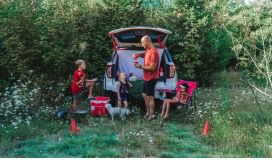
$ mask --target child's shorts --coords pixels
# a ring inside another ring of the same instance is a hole
[[[120,94],[121,101],[127,101],[128,97],[127,98],[127,94]]]
[[[81,91],[75,94],[73,94],[73,99],[76,100],[80,100],[82,97],[82,92]]]

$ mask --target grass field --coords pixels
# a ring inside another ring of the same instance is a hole
[[[138,108],[133,107],[134,112],[123,123],[119,118],[112,122],[110,118],[88,117],[78,124],[80,128],[79,134],[71,134],[69,131],[69,121],[53,120],[43,121],[37,120],[29,125],[19,126],[17,129],[7,128],[0,130],[0,153],[1,157],[272,157],[272,140],[271,136],[272,132],[271,99],[258,95],[258,103],[256,102],[250,89],[244,86],[228,85],[234,83],[228,83],[224,86],[207,88],[200,88],[197,93],[197,111],[192,113],[187,113],[172,111],[170,121],[163,122],[158,118],[152,121],[145,120]],[[210,125],[209,136],[201,136],[201,131],[206,120]]]
[[[1,146],[1,154],[4,157],[211,157],[211,148],[201,142],[201,137],[193,132],[192,127],[175,121],[164,123],[159,120],[148,121],[144,119],[143,120],[141,115],[137,114],[124,122],[120,121],[121,120],[112,121],[106,118],[89,118],[79,124],[80,130],[79,134],[71,134],[69,131],[69,127],[68,123],[54,122],[48,122],[51,124],[32,124],[36,126],[41,125],[45,127],[34,129],[30,127],[26,128],[20,128],[15,132],[9,134],[5,141],[5,137],[1,137],[2,141]],[[31,131],[28,133],[19,133],[22,132]]]

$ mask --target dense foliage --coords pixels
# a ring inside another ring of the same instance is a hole
[[[231,59],[236,55],[245,69],[250,73],[257,73],[249,62],[248,58],[233,48],[233,39],[227,31],[231,32],[233,36],[247,35],[249,28],[252,35],[240,38],[247,47],[254,43],[256,47],[262,44],[258,43],[261,23],[262,31],[268,33],[265,42],[270,44],[271,36],[270,9],[259,9],[257,20],[251,13],[252,8],[247,6],[240,2],[223,0],[219,1],[191,0],[156,1],[156,4],[148,0],[103,0],[99,1],[91,0],[84,1],[24,0],[5,0],[0,2],[0,72],[1,76],[0,83],[0,100],[4,102],[9,101],[7,94],[14,89],[10,88],[20,80],[24,84],[30,81],[40,88],[38,102],[30,106],[38,108],[42,99],[46,99],[48,104],[55,106],[59,103],[65,103],[65,98],[57,100],[53,98],[63,94],[70,96],[71,75],[75,67],[74,61],[79,58],[87,60],[87,72],[92,76],[98,76],[103,75],[106,62],[109,61],[112,51],[111,39],[107,35],[109,31],[123,27],[136,26],[156,26],[167,29],[173,32],[167,43],[176,64],[179,78],[198,81],[201,85],[215,83],[213,74],[221,71],[228,67]],[[247,27],[243,27],[243,22],[251,22]],[[257,59],[263,55],[256,52]],[[48,86],[52,86],[52,90],[48,91]],[[250,39],[254,34],[254,42]]]
[[[247,0],[94,0],[87,0],[83,1],[73,0],[0,0],[0,134],[1,140],[0,153],[6,156],[18,157],[27,155],[47,157],[49,152],[58,150],[68,155],[78,156],[86,151],[83,157],[92,157],[105,156],[109,157],[134,156],[186,157],[185,151],[196,156],[195,151],[199,151],[201,143],[197,143],[193,133],[186,133],[187,129],[182,128],[187,122],[196,129],[198,133],[204,122],[209,121],[212,127],[211,134],[203,139],[214,148],[203,153],[216,152],[220,155],[236,157],[236,156],[271,157],[271,144],[272,120],[270,115],[272,88],[272,44],[272,19],[271,0],[254,0],[250,3],[243,3]],[[197,111],[187,115],[173,114],[174,119],[162,127],[157,120],[145,123],[138,108],[127,123],[108,123],[108,119],[99,119],[91,118],[91,125],[84,124],[83,142],[90,142],[83,145],[82,150],[72,149],[74,145],[82,144],[82,139],[69,136],[65,139],[68,126],[64,127],[65,123],[58,121],[49,121],[57,109],[70,106],[72,99],[70,91],[71,76],[75,66],[75,61],[80,58],[87,61],[87,72],[91,77],[103,75],[106,62],[110,59],[112,52],[112,45],[108,32],[115,29],[131,26],[148,26],[165,28],[173,32],[166,44],[175,62],[179,78],[198,81],[203,88],[198,89],[196,98]],[[247,88],[241,80],[246,78],[253,87],[262,93],[253,96],[254,91]],[[119,148],[108,152],[104,152],[104,147],[111,144],[119,143]],[[35,141],[28,142],[23,140],[29,137],[36,137]],[[229,68],[237,70],[239,72],[226,72]],[[100,146],[98,150],[91,148],[93,144]],[[188,135],[193,143],[187,146]],[[125,132],[118,128],[127,128]],[[210,88],[205,86],[215,84]],[[45,133],[54,135],[44,136]],[[134,147],[141,150],[136,152]]]
[[[122,0],[84,1],[86,2],[70,1],[55,1],[51,0],[47,1],[38,0],[34,1],[22,0],[8,1],[1,2],[1,14],[0,41],[1,55],[0,66],[2,76],[1,81],[7,81],[21,79],[31,72],[38,77],[48,80],[60,81],[67,80],[74,68],[74,61],[79,58],[87,60],[88,64],[88,72],[97,75],[101,75],[104,71],[104,67],[111,54],[111,42],[107,34],[111,30],[123,27],[144,25],[142,26],[157,26],[171,30],[174,34],[170,37],[168,45],[176,63],[181,77],[205,82],[210,74],[223,68],[222,61],[218,59],[219,54],[218,46],[213,45],[218,39],[218,33],[214,33],[212,13],[207,11],[206,6],[208,3],[202,0],[188,1],[170,1],[166,4],[156,3],[150,3],[149,1],[133,0],[128,1]],[[223,61],[229,58],[224,57]]]
[[[4,54],[1,55],[1,66],[5,76],[9,77],[11,73],[17,77],[24,75],[32,69],[37,76],[44,74],[46,78],[53,79],[58,81],[67,78],[71,73],[74,68],[74,61],[79,58],[86,59],[90,64],[91,72],[95,74],[99,74],[103,73],[105,64],[111,53],[111,48],[110,39],[106,36],[110,30],[124,26],[140,24],[141,19],[144,19],[139,12],[142,10],[138,7],[133,5],[124,7],[126,3],[107,1],[102,5],[100,4],[94,7],[90,7],[87,2],[83,4],[76,2],[52,1],[38,1],[34,4],[27,0],[22,1],[13,1],[3,5],[1,11],[3,16],[2,18],[1,37]],[[128,13],[132,14],[128,19],[124,19]],[[123,4],[124,6],[118,5]]]

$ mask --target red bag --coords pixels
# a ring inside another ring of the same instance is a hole
[[[108,103],[104,103],[104,101],[91,100],[90,105],[91,108],[90,113],[92,116],[107,116],[108,112],[106,108],[105,109],[105,105]]]

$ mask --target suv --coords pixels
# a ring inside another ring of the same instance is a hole
[[[143,81],[143,71],[134,67],[135,60],[133,59],[132,55],[136,53],[142,53],[146,50],[141,46],[141,38],[145,35],[149,35],[154,45],[158,50],[160,58],[159,69],[160,77],[155,87],[155,99],[162,98],[162,94],[161,94],[163,90],[175,90],[177,81],[177,76],[174,63],[168,50],[165,45],[167,39],[171,33],[170,31],[163,29],[159,28],[141,27],[133,27],[129,28],[123,28],[115,30],[109,32],[113,45],[113,51],[111,61],[107,63],[106,70],[105,68],[104,91],[110,94],[115,94],[117,89],[117,85],[116,81],[118,80],[118,73],[125,72],[127,76],[136,76],[136,81]],[[139,64],[143,64],[144,58],[138,58],[137,60]],[[141,87],[134,87],[137,89],[141,92]],[[136,97],[135,94],[131,96]]]

